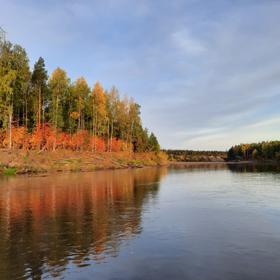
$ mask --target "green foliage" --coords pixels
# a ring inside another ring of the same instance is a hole
[[[50,120],[54,127],[57,128],[61,128],[61,130],[64,126],[65,117],[67,117],[63,115],[63,109],[67,94],[69,90],[70,81],[65,71],[62,69],[58,67],[53,72],[49,80],[49,88],[51,93],[50,108],[51,115]]]
[[[9,168],[4,168],[3,173],[4,175],[8,176],[15,175],[17,170],[15,169],[17,168],[11,167],[7,167]]]
[[[149,134],[147,129],[143,128],[140,115],[140,105],[133,100],[126,97],[120,98],[118,90],[115,86],[108,92],[102,87],[101,83],[96,82],[91,90],[83,76],[72,83],[68,77],[66,71],[60,68],[55,69],[49,79],[45,64],[44,59],[40,57],[35,64],[31,74],[29,67],[29,62],[25,49],[18,45],[13,45],[9,42],[0,42],[0,129],[9,131],[9,143],[13,143],[12,127],[17,127],[24,126],[29,133],[45,127],[45,124],[50,124],[55,131],[66,132],[72,134],[82,130],[87,130],[89,134],[95,136],[103,138],[109,151],[113,151],[114,141],[121,140],[126,143],[124,149],[132,149],[137,152],[150,151],[158,152],[160,147],[156,137],[153,133]],[[96,150],[95,144],[94,142],[94,150]],[[41,137],[38,131],[38,137]]]
[[[149,147],[149,150],[152,151],[159,152],[160,150],[160,146],[156,137],[153,132],[152,134],[151,132],[151,135],[149,137],[149,142],[148,140],[149,144],[148,143]]]
[[[33,121],[33,125],[37,124],[37,125],[41,126],[41,121],[43,124],[45,120],[46,110],[48,108],[49,96],[49,92],[47,84],[48,78],[47,70],[45,68],[45,64],[44,60],[41,56],[36,63],[35,63],[31,78],[31,82],[33,97],[32,95],[31,101],[33,106],[33,110],[34,111],[30,112],[29,119],[31,121]]]
[[[222,161],[227,157],[227,153],[222,151],[204,151],[184,150],[162,150],[168,155],[168,159],[172,161],[192,162],[211,161]]]
[[[9,115],[11,114],[12,110],[13,97],[15,90],[15,82],[17,77],[17,73],[14,66],[14,56],[12,44],[4,42],[6,43],[1,43],[0,48],[0,120],[3,128],[8,128]]]
[[[242,144],[231,147],[228,152],[228,160],[278,160],[280,159],[279,154],[280,156],[280,141],[272,141],[268,142],[264,142],[248,144]]]

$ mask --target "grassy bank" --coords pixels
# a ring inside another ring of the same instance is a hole
[[[163,165],[167,164],[167,156],[163,153],[131,153],[127,152],[97,153],[79,151],[59,150],[50,152],[46,151],[40,152],[36,151],[14,150],[0,150],[0,173],[8,175],[31,173],[61,172],[78,171],[90,171],[104,169],[110,169],[133,168],[139,167]]]

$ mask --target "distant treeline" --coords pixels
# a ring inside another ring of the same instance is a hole
[[[200,162],[204,161],[208,162],[213,161],[224,161],[227,157],[227,153],[222,151],[204,151],[184,150],[164,150],[162,151],[166,152],[170,161],[175,161],[180,162],[178,161],[185,162]]]
[[[45,149],[49,150],[62,149],[104,151],[133,150],[138,152],[159,151],[159,145],[156,136],[143,127],[140,115],[140,106],[131,98],[121,98],[118,91],[114,86],[109,90],[104,89],[100,82],[96,82],[91,88],[83,77],[79,77],[75,81],[71,81],[66,71],[58,67],[49,75],[46,69],[44,59],[40,57],[31,69],[26,51],[19,45],[14,45],[7,41],[0,40],[0,148]]]
[[[246,144],[242,144],[231,147],[228,152],[228,160],[280,160],[280,141],[271,141],[269,142],[265,142]]]

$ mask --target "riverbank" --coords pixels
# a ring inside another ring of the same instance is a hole
[[[184,150],[163,150],[168,156],[169,161],[174,162],[223,162],[227,160],[227,152],[221,151],[204,151]]]
[[[243,164],[247,164],[260,163],[262,162],[246,161],[227,161],[223,160],[225,161],[169,161],[169,165],[175,165],[173,166],[179,165],[183,165],[187,166],[192,165],[208,165],[206,164],[213,165],[230,165]]]
[[[47,151],[37,152],[39,151],[11,150],[0,150],[0,174],[5,174],[9,175],[14,174],[39,173],[64,172],[91,171],[105,169],[139,168],[147,166],[156,166],[165,165],[168,163],[166,155],[163,153],[152,153],[154,152],[144,153],[114,152],[109,153],[105,152],[101,153],[96,153],[84,151],[71,151],[67,150]]]
[[[239,171],[246,170],[262,172],[265,171],[270,171],[279,172],[280,170],[280,162],[278,161],[254,161],[250,160],[246,161],[245,160],[243,161],[232,161],[210,162],[206,161],[202,162],[177,162],[171,161],[169,162],[169,166],[170,168],[181,169],[199,169],[203,168],[212,169],[222,169],[229,168],[230,170]]]

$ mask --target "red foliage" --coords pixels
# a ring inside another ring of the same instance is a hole
[[[30,145],[31,149],[35,149],[38,148],[39,150],[43,142],[43,130],[37,127],[36,128],[32,133],[30,137]]]
[[[3,148],[4,146],[4,140],[6,135],[6,131],[4,130],[0,130],[0,147]]]
[[[53,129],[47,124],[45,124],[43,128],[44,146],[43,148],[48,150],[52,150],[57,148],[57,132]]]
[[[104,152],[106,151],[106,147],[105,142],[102,138],[96,137],[96,151],[99,152]]]
[[[57,141],[56,145],[60,148],[64,149],[68,149],[70,148],[71,136],[69,134],[62,132],[57,135]]]
[[[100,152],[104,152],[106,151],[106,147],[104,139],[100,138],[101,137],[92,136],[90,139],[90,147],[92,151]]]
[[[86,130],[83,130],[79,131],[73,135],[72,134],[71,144],[71,148],[74,150],[78,150],[87,149],[88,139],[88,132]]]
[[[12,144],[13,148],[22,149],[40,149],[49,150],[60,149],[83,150],[85,151],[88,150],[99,152],[103,152],[108,151],[117,152],[122,151],[127,149],[128,145],[123,141],[114,137],[111,142],[110,140],[108,148],[105,141],[103,138],[95,136],[90,136],[87,130],[81,130],[71,135],[67,133],[56,130],[46,123],[45,123],[40,126],[38,126],[34,129],[32,133],[28,133],[27,129],[24,127],[12,127]],[[5,131],[0,132],[0,147],[8,147],[8,133]]]
[[[27,131],[25,127],[13,127],[12,130],[12,147],[19,149],[23,149],[21,148],[28,149],[29,147],[29,140],[30,136]],[[4,147],[8,147],[9,140],[9,136],[7,131],[3,136],[2,139],[2,146]]]
[[[123,150],[123,146],[124,142],[123,141],[119,139],[113,138],[112,140],[111,147],[111,151],[115,152],[119,152],[119,151]]]

